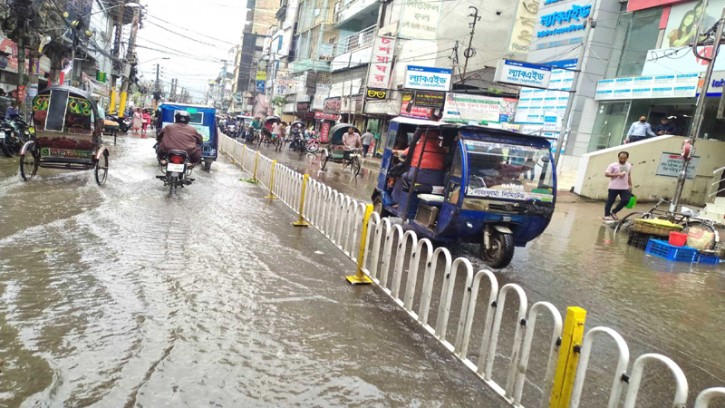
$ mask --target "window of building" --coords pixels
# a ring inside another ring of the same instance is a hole
[[[659,25],[662,13],[662,8],[655,8],[636,12],[620,17],[619,29],[626,29],[627,33],[622,50],[621,57],[617,71],[616,77],[631,77],[640,76],[645,63],[648,50],[656,48],[659,31]]]

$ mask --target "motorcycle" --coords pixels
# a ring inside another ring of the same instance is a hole
[[[195,179],[190,177],[194,166],[190,163],[188,154],[182,150],[171,150],[165,154],[164,158],[159,161],[160,169],[164,175],[156,176],[156,178],[164,181],[164,187],[169,186],[169,196],[175,195],[177,189],[191,184]]]
[[[292,140],[290,143],[289,148],[294,151],[298,151],[300,158],[305,154],[307,150],[306,146],[306,142],[303,136],[300,132],[293,132],[291,136],[292,136]]]
[[[122,118],[116,115],[107,115],[107,119],[115,122],[118,123],[120,131],[126,133],[131,126],[131,121],[132,119],[128,117],[124,117]]]
[[[11,157],[20,151],[21,147],[35,136],[35,129],[31,126],[19,115],[14,115],[10,118],[6,118],[0,125],[0,148],[6,157]]]

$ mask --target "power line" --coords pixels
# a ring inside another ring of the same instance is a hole
[[[187,29],[188,32],[202,36],[210,39],[213,40],[225,43],[231,45],[236,45],[235,43],[223,40],[213,37],[209,36],[205,34]],[[147,16],[167,24],[174,26],[174,23],[169,22],[158,17],[150,14]]]

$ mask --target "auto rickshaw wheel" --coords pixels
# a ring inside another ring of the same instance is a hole
[[[106,181],[108,172],[109,164],[108,155],[108,151],[104,151],[101,157],[96,161],[95,168],[95,178],[98,185],[103,185]]]
[[[21,177],[24,181],[27,181],[36,175],[39,165],[39,156],[37,152],[36,146],[34,142],[28,142],[27,146],[24,153],[20,155],[19,166],[20,173]]]
[[[388,216],[388,213],[384,208],[383,202],[382,195],[379,194],[373,198],[373,207],[374,211],[381,217],[385,217]]]
[[[320,160],[320,168],[321,170],[325,170],[327,163],[329,160],[329,152],[328,154],[327,150],[323,150]]]
[[[513,258],[514,250],[513,235],[493,230],[489,238],[490,244],[490,248],[486,248],[485,241],[485,237],[481,244],[481,257],[487,265],[493,268],[498,269],[508,266]]]

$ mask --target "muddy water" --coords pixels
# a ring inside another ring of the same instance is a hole
[[[551,224],[544,234],[525,248],[517,248],[512,264],[497,273],[500,284],[517,283],[526,289],[529,303],[548,300],[564,313],[567,306],[580,306],[588,310],[587,328],[605,325],[614,328],[624,337],[630,347],[630,365],[641,354],[652,352],[661,353],[673,359],[684,370],[689,383],[690,405],[701,389],[725,385],[725,342],[723,335],[725,324],[725,268],[707,265],[673,263],[645,255],[644,251],[628,246],[625,239],[615,236],[610,228],[602,225],[603,203],[559,203]],[[377,172],[363,168],[362,177],[354,178],[338,164],[328,164],[329,170],[321,172],[315,160],[301,161],[291,153],[275,154],[263,148],[263,153],[299,171],[305,171],[347,194],[368,202],[377,180]],[[616,360],[612,341],[603,340],[601,348],[595,349],[590,367],[583,406],[590,407],[606,406]],[[661,407],[670,405],[674,394],[672,377],[665,367],[654,365],[645,377],[637,407]],[[454,255],[475,258],[477,249],[473,246],[451,247]],[[511,351],[502,345],[497,352],[504,354]],[[539,346],[539,355],[549,350]],[[539,404],[530,399],[527,406]],[[724,402],[712,406],[725,407]],[[486,267],[475,261],[476,267]]]
[[[281,203],[268,203],[261,188],[239,182],[240,171],[223,160],[214,164],[211,173],[195,172],[197,182],[169,199],[157,175],[150,139],[121,138],[113,149],[107,186],[97,187],[90,173],[40,170],[40,177],[26,184],[18,179],[15,160],[0,158],[0,406],[18,407],[52,406],[150,407],[163,406],[503,406],[477,379],[426,336],[375,289],[348,286],[342,277],[351,271],[351,264],[316,231],[291,228],[292,215]]]

